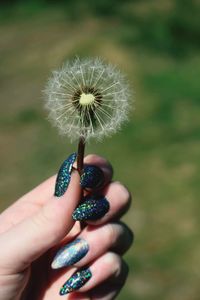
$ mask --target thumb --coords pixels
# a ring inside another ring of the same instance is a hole
[[[72,214],[78,203],[81,195],[80,178],[77,171],[73,171],[67,192],[63,196],[59,198],[52,196],[48,203],[41,208],[36,214],[18,224],[10,230],[4,233],[0,238],[0,258],[1,256],[0,268],[6,269],[9,273],[18,272],[25,269],[33,261],[61,240],[71,229],[74,223],[72,218]]]

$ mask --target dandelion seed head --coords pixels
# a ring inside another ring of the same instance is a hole
[[[104,136],[108,136],[114,133],[120,128],[122,123],[126,120],[130,106],[129,100],[130,98],[129,88],[121,72],[111,65],[105,63],[99,59],[82,59],[76,58],[74,61],[65,63],[61,69],[54,71],[46,86],[45,93],[45,105],[49,113],[49,118],[58,129],[60,133],[68,136],[72,141],[78,139],[81,135],[87,140],[93,137],[99,139]]]

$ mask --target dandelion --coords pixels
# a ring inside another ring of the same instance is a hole
[[[81,60],[77,57],[74,61],[68,62],[59,70],[53,72],[51,77],[48,82],[45,90],[46,98],[46,107],[49,111],[49,118],[58,129],[60,133],[68,136],[72,141],[79,139],[78,161],[79,169],[82,169],[82,161],[84,153],[84,148],[85,142],[92,138],[99,140],[104,136],[108,136],[115,132],[120,128],[122,123],[126,120],[129,108],[129,90],[123,75],[113,65],[106,64],[99,59],[89,59]]]

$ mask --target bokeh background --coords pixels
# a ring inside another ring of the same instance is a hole
[[[135,110],[132,114],[129,122],[120,133],[100,144],[92,143],[87,147],[87,153],[99,153],[111,160],[115,168],[115,179],[123,181],[134,195],[132,208],[125,219],[135,232],[135,244],[126,256],[130,269],[129,279],[118,299],[149,300],[197,300],[200,296],[200,261],[199,216],[200,204],[199,200],[200,186],[200,0],[194,0],[84,0],[53,1],[43,0],[10,1],[6,0],[0,3],[0,130],[1,137],[0,156],[0,206],[2,210],[23,194],[57,171],[61,163],[76,147],[58,135],[56,130],[48,123],[46,113],[43,108],[43,98],[42,91],[52,69],[59,67],[65,60],[76,56],[99,56],[117,65],[127,74],[130,84],[135,91]]]

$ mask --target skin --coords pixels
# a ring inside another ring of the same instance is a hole
[[[61,197],[57,199],[54,195],[54,191],[56,175],[50,178],[21,198],[3,212],[0,217],[0,299],[5,300],[33,299],[36,300],[54,300],[61,299],[59,292],[60,288],[77,268],[85,266],[89,266],[93,275],[92,277],[79,291],[63,296],[63,299],[93,299],[91,300],[100,299],[105,300],[114,299],[124,284],[128,273],[128,268],[122,257],[131,245],[133,238],[131,231],[127,226],[119,221],[120,217],[125,213],[130,205],[130,195],[127,189],[119,182],[111,182],[112,176],[112,166],[104,159],[95,155],[90,155],[85,158],[85,163],[99,166],[103,170],[106,183],[102,191],[110,203],[110,209],[108,213],[98,221],[92,222],[88,222],[81,228],[79,222],[74,222],[71,217],[72,213],[79,203],[80,197],[80,179],[79,175],[76,171],[72,173],[71,181],[66,193]],[[76,236],[84,238],[89,244],[90,249],[86,256],[77,263],[71,267],[54,270],[51,269],[51,263],[58,249],[64,244],[66,244]]]

